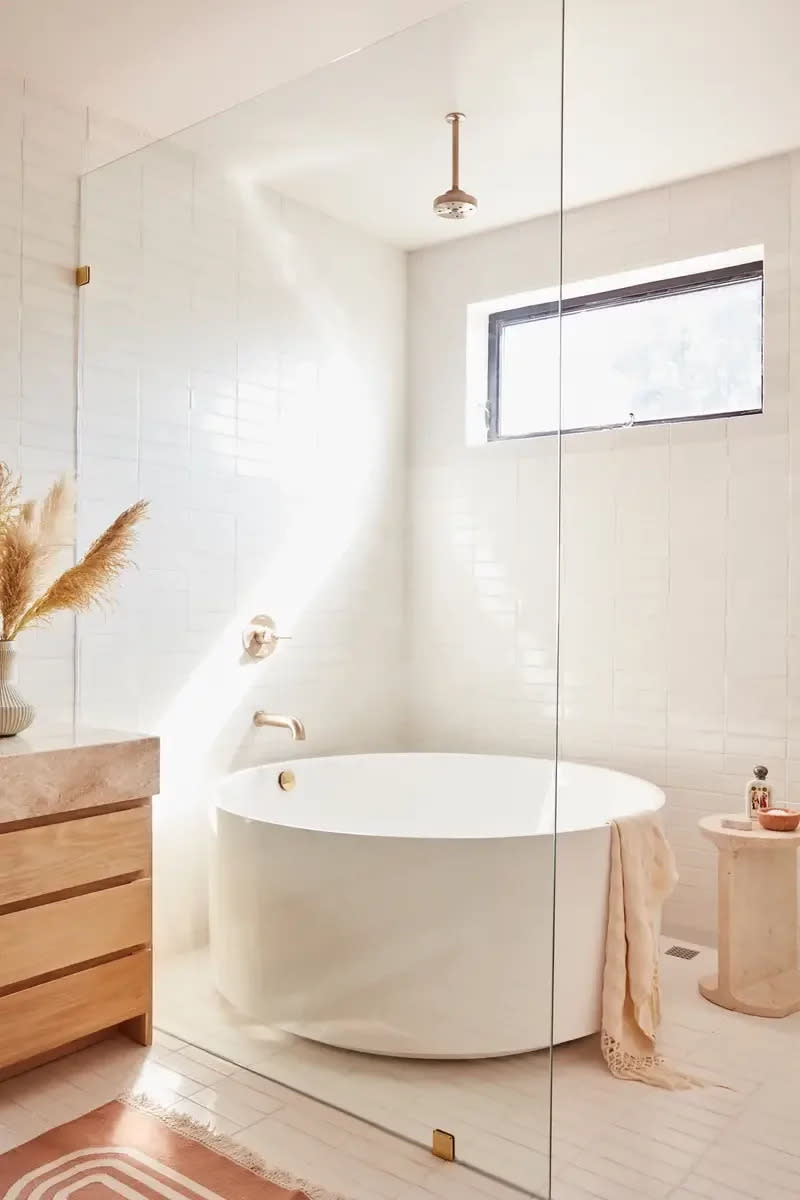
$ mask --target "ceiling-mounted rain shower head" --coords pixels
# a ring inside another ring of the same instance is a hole
[[[452,187],[434,200],[433,209],[434,213],[446,219],[464,219],[477,209],[477,199],[459,187],[459,128],[465,114],[458,112],[451,112],[446,115],[446,120],[452,127]]]

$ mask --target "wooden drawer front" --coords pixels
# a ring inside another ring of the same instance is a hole
[[[0,1069],[63,1045],[146,1012],[150,999],[150,952],[142,951],[104,964],[0,997]]]
[[[151,939],[150,906],[151,883],[148,878],[130,883],[0,915],[0,989],[133,947],[149,945]]]
[[[0,906],[82,886],[91,883],[135,873],[150,874],[150,831],[151,809],[149,804],[128,809],[4,833],[0,832]]]

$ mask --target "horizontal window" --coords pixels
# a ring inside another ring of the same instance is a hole
[[[559,373],[559,306],[557,301],[489,314],[487,426],[489,440],[575,431],[762,412],[763,308],[763,263],[758,261],[568,298],[561,301],[561,369]]]

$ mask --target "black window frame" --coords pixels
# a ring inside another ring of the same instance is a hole
[[[488,390],[486,408],[487,441],[509,441],[555,435],[559,430],[542,430],[519,434],[499,434],[499,422],[502,383],[501,372],[503,332],[507,327],[538,320],[601,308],[620,307],[640,301],[696,292],[756,279],[761,279],[761,302],[762,306],[760,404],[757,408],[637,420],[630,422],[631,426],[646,426],[677,422],[719,419],[759,414],[764,412],[764,263],[762,259],[680,276],[671,277],[579,296],[490,313],[488,320]],[[609,430],[623,426],[603,424],[561,429],[562,434]]]

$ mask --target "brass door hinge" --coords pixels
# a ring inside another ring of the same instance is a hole
[[[453,1134],[440,1129],[434,1129],[432,1136],[432,1151],[433,1155],[446,1161],[455,1161],[455,1139]]]
[[[75,276],[75,282],[77,287],[85,286],[90,282],[91,274],[91,268],[87,265],[76,267]]]

